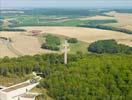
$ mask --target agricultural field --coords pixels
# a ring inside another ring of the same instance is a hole
[[[0,57],[8,56],[11,57],[15,57],[20,55],[31,55],[45,53],[50,53],[50,51],[49,50],[45,50],[41,49],[41,45],[40,42],[39,42],[37,37],[25,35],[27,34],[23,32],[0,32],[0,37],[6,37],[11,39],[12,41],[10,43],[12,47],[12,48],[8,48],[8,46],[1,41],[0,40],[1,45],[0,46],[1,46],[0,53]],[[16,51],[18,52],[18,54],[17,56],[17,53],[13,53]],[[13,48],[13,50],[11,49]]]
[[[0,21],[1,25],[0,30],[0,37],[12,38],[11,39],[12,41],[7,45],[1,41],[0,42],[0,57],[8,56],[11,57],[15,57],[23,55],[31,55],[47,53],[58,53],[58,52],[51,50],[42,49],[41,47],[42,43],[42,39],[41,36],[46,33],[46,34],[49,33],[53,35],[56,35],[62,39],[60,40],[64,42],[65,38],[76,38],[80,41],[79,42],[75,44],[70,44],[70,49],[71,49],[69,53],[76,53],[77,51],[81,51],[85,53],[87,53],[87,48],[89,44],[98,40],[113,39],[114,39],[119,43],[127,45],[132,46],[132,38],[131,34],[132,26],[132,22],[128,19],[132,19],[132,13],[128,13],[119,11],[113,11],[109,10],[107,11],[103,10],[97,11],[99,10],[87,10],[83,13],[82,10],[75,10],[71,11],[67,10],[44,10],[38,9],[34,11],[33,10],[29,10],[21,11],[24,13],[12,14],[2,14]],[[97,29],[96,26],[97,26],[100,25],[117,28],[121,28],[126,29],[125,32],[121,32],[115,29],[116,30],[108,29]],[[35,36],[29,31],[33,31],[31,30],[40,30],[41,32],[39,35]],[[82,27],[86,25],[87,26],[88,24],[88,27]]]
[[[2,41],[0,41],[0,57],[2,57],[2,58],[6,56],[15,57],[16,55],[10,51],[7,47],[7,46],[4,45]]]
[[[8,24],[13,27],[18,26],[16,27],[21,26],[46,26],[50,25],[63,26],[74,26],[82,24],[82,23],[85,24],[91,21],[91,20],[95,21],[93,20],[114,20],[118,22],[111,22],[111,23],[109,22],[105,24],[116,24],[115,23],[120,25],[121,26],[125,26],[125,25],[129,26],[130,24],[130,27],[132,22],[128,19],[130,19],[132,18],[132,14],[130,13],[121,13],[114,11],[99,11],[101,12],[94,11],[89,13],[89,15],[84,13],[83,15],[83,13],[79,15],[79,13],[78,12],[77,16],[73,10],[73,14],[69,11],[70,12],[66,11],[65,11],[61,14],[63,15],[57,15],[60,13],[55,13],[51,11],[48,15],[48,12],[44,14],[42,13],[43,12],[37,11],[41,13],[34,14],[36,13],[34,12],[32,12],[32,14],[30,14],[25,11],[26,12],[18,16],[17,14],[15,15],[2,15],[3,17],[3,24],[7,25]],[[97,24],[102,24],[101,22]],[[70,23],[74,22],[73,23],[73,24]],[[102,23],[104,24],[106,23]],[[51,13],[53,14],[50,14]]]
[[[36,36],[32,36],[32,34],[28,32],[33,29],[40,30],[43,32],[41,34],[49,33],[54,35],[58,35],[71,38],[76,38],[80,41],[83,41],[75,45],[71,45],[71,51],[69,52],[78,51],[82,51],[86,52],[87,45],[95,41],[99,40],[110,39],[114,39],[119,43],[125,44],[131,46],[132,46],[132,36],[129,34],[127,34],[119,32],[110,31],[106,30],[94,29],[90,28],[72,27],[61,27],[57,26],[59,27],[20,27],[26,30],[28,31],[26,32],[0,32],[0,36],[2,37],[6,37],[11,38],[12,42],[11,43],[12,47],[18,51],[23,55],[31,55],[45,53],[52,53],[55,51],[46,50],[42,49],[41,46],[41,42],[40,42],[38,37]],[[1,47],[1,57],[9,55],[10,57],[15,56],[9,49],[10,48],[4,47],[6,46],[2,44]],[[84,50],[80,49],[83,48],[84,48]],[[80,48],[77,47],[79,46]],[[8,52],[9,51],[11,52]]]
[[[130,13],[119,13],[114,11],[112,12],[106,13],[106,15],[112,16],[114,18],[118,21],[118,23],[112,24],[108,24],[108,25],[116,27],[124,28],[127,29],[132,30],[132,20],[129,19],[132,19],[132,14]]]
[[[1,16],[2,18],[0,22],[2,24],[2,28],[13,28],[25,26],[76,26],[74,27],[84,25],[93,26],[102,25],[116,28],[120,28],[132,31],[132,21],[128,19],[132,19],[132,15],[131,11],[127,12],[125,11],[127,10],[92,10],[94,11],[88,10],[84,11],[80,10],[72,10],[74,11],[56,9],[56,10],[51,9],[49,10],[36,9],[35,11],[33,10],[31,10],[21,11],[25,13],[13,14],[2,14]]]
[[[58,26],[54,27],[50,27],[46,26],[48,27],[20,27],[27,30],[28,31],[34,29],[43,31],[41,32],[44,33],[50,33],[59,35],[63,35],[64,36],[77,38],[78,40],[83,41],[89,43],[99,40],[106,39],[114,39],[118,41],[120,43],[122,43],[132,46],[132,45],[131,41],[132,37],[130,34],[127,34],[119,32],[112,31],[106,30],[97,29],[89,28],[73,27],[60,27]],[[128,43],[129,42],[125,43],[125,40],[128,41],[130,42]]]
[[[41,16],[43,15],[39,16],[32,16],[26,15],[28,16],[17,16],[13,18],[5,19],[2,21],[4,22],[3,25],[6,26],[6,25],[10,27],[14,27],[27,26],[77,26],[81,25],[94,23],[95,24],[102,24],[117,23],[117,21],[113,18],[106,17],[100,16],[91,17],[88,19],[84,17],[85,18],[81,17],[77,17],[79,18],[74,17],[70,18],[72,17],[60,16]]]
[[[110,16],[97,15],[95,16],[87,16],[79,18],[77,19],[82,20],[109,20],[116,19],[114,17]]]

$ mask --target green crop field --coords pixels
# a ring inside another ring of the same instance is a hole
[[[48,18],[45,16],[17,16],[14,18],[10,20],[12,21],[8,21],[12,24],[10,26],[14,27],[23,26],[73,26],[84,25],[88,25],[86,24],[91,25],[95,24],[93,25],[102,24],[116,23],[117,21],[113,19],[114,20],[81,20],[74,18],[63,18],[63,16],[56,17],[52,17],[52,16]]]

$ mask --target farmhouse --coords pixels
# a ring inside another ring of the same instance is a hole
[[[23,82],[19,84],[14,85],[9,87],[4,88],[0,90],[0,100],[35,100],[35,97],[39,95],[38,93],[33,93],[29,92],[32,88],[37,87],[35,86],[39,84],[39,82],[35,79],[31,79],[33,80],[29,80],[25,82]]]

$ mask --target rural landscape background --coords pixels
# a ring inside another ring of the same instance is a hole
[[[40,0],[36,2],[31,0],[27,1],[19,1],[13,0],[13,2],[6,0],[1,0],[0,19],[0,86],[10,86],[33,78],[32,72],[41,73],[42,80],[41,80],[39,85],[31,91],[40,93],[41,95],[37,96],[36,100],[132,100],[132,8],[132,4],[131,0],[125,0],[127,1],[119,0],[117,1],[111,0],[99,2],[99,0],[93,0],[93,3],[89,0],[86,1],[80,0],[76,3],[75,0],[68,1],[62,0],[55,0],[54,2],[50,2],[46,0],[45,2]],[[66,39],[68,46],[68,63],[64,65],[63,48]]]

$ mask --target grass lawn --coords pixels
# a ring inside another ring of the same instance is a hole
[[[78,51],[84,53],[88,53],[87,49],[88,45],[89,44],[81,41],[78,41],[78,43],[72,44],[70,42],[70,48],[69,46],[70,50],[69,53],[73,53],[71,54],[78,52]]]

